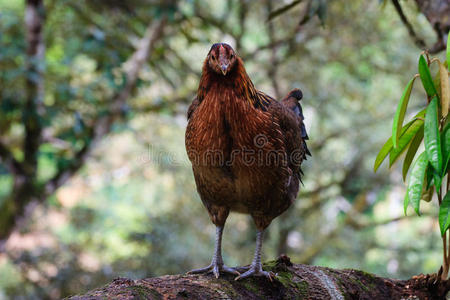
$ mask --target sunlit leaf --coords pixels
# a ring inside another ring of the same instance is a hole
[[[438,115],[437,117],[438,108],[437,97],[434,97],[427,107],[427,111],[425,117],[424,138],[425,148],[427,155],[428,159],[430,163],[436,171],[440,173],[442,168],[442,153],[441,148],[440,135],[438,125]]]
[[[403,180],[406,181],[406,177],[411,164],[420,145],[422,141],[424,136],[424,133],[423,126],[416,134],[411,142],[405,157],[402,170]]]
[[[441,64],[439,64],[440,81],[441,99],[441,103],[442,117],[446,117],[448,113],[449,109],[450,97],[450,86],[448,74],[446,68]]]
[[[404,204],[404,213],[406,217],[407,214],[407,210],[409,203],[409,197],[408,192],[405,193]]]
[[[398,105],[396,113],[394,118],[392,130],[392,133],[393,145],[395,149],[397,146],[397,142],[400,135],[400,130],[399,130],[402,126],[404,119],[405,114],[409,101],[413,85],[416,78],[417,77],[415,77],[410,80],[405,89],[402,95]]]
[[[385,143],[379,152],[375,160],[374,167],[374,172],[376,172],[379,167],[384,160],[393,148],[393,144],[391,136]],[[402,129],[402,133],[405,132],[414,121],[414,120],[406,124]]]
[[[421,80],[425,90],[428,96],[431,97],[435,95],[436,94],[436,90],[431,76],[429,68],[425,59],[423,55],[421,55],[419,59],[419,63],[418,68]]]
[[[407,191],[409,199],[414,209],[419,216],[420,214],[420,201],[422,193],[427,165],[428,163],[426,152],[424,150],[419,156],[412,166],[411,174],[409,179]]]
[[[374,172],[376,172],[379,167],[384,160],[392,149],[393,149],[393,144],[392,139],[390,136],[389,138],[385,143],[379,152],[375,160],[374,167]],[[403,126],[401,132],[401,136],[409,127],[409,126],[419,118],[421,119],[425,117],[426,109],[423,109],[423,110],[416,114],[416,115],[413,120],[412,120]]]
[[[450,192],[447,192],[447,193],[444,197],[440,206],[439,213],[439,222],[441,234],[443,236],[449,227],[450,225]]]
[[[403,152],[407,149],[415,135],[422,129],[424,125],[424,121],[420,119],[417,119],[411,124],[405,132],[403,132],[398,142],[398,146],[397,148],[393,148],[390,152],[389,167],[392,167],[395,162],[396,162]]]

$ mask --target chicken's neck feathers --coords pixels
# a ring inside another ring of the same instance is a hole
[[[202,75],[197,93],[197,96],[200,102],[210,93],[226,95],[227,101],[235,101],[244,100],[253,107],[257,107],[257,103],[258,99],[257,94],[258,92],[246,71],[240,58],[238,58],[234,67],[230,72],[230,73],[225,76],[218,74],[211,70],[205,61],[203,68]],[[232,98],[231,94],[238,96]],[[213,97],[217,96],[220,95],[214,95]]]

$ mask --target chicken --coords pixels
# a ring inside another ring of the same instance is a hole
[[[208,267],[191,271],[190,273],[212,272],[218,279],[220,271],[239,275],[236,279],[244,278],[252,275],[265,276],[272,280],[273,274],[262,270],[261,251],[264,230],[268,227],[272,220],[284,212],[296,200],[302,173],[300,165],[309,153],[306,143],[308,138],[303,121],[302,109],[298,101],[302,98],[301,90],[295,89],[279,102],[255,88],[246,71],[242,60],[229,44],[217,43],[212,46],[204,62],[197,95],[188,109],[188,122],[185,138],[186,149],[191,162],[198,192],[212,222],[216,227],[215,251],[211,263]],[[222,232],[230,211],[251,215],[257,228],[256,247],[252,263],[242,275],[236,269],[226,266],[223,261],[221,251]]]

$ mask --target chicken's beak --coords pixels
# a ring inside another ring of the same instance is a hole
[[[225,65],[221,65],[221,71],[223,75],[226,75],[228,68],[228,64],[223,64]]]

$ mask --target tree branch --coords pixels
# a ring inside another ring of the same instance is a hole
[[[16,160],[11,152],[5,144],[0,140],[0,158],[1,160],[6,166],[9,170],[11,174],[23,173],[23,169],[22,166],[19,161]]]
[[[405,26],[407,29],[409,34],[415,43],[417,47],[422,48],[422,50],[425,46],[425,42],[422,39],[418,37],[413,28],[411,24],[404,13],[402,8],[398,0],[392,0],[392,2],[402,22]]]
[[[408,280],[402,280],[383,278],[364,272],[350,269],[340,270],[306,265],[292,264],[287,256],[281,256],[275,261],[271,261],[264,264],[263,269],[276,273],[278,277],[271,282],[265,278],[252,278],[235,281],[233,275],[223,274],[217,279],[212,275],[176,275],[134,280],[123,278],[118,278],[101,288],[87,292],[85,295],[74,296],[68,299],[76,300],[88,299],[193,299],[333,299],[445,299],[445,295],[450,289],[450,282],[439,278],[434,274],[416,276]]]
[[[57,174],[45,184],[45,194],[50,195],[59,187],[74,175],[83,165],[90,153],[94,145],[98,142],[100,138],[110,132],[112,126],[116,119],[120,118],[127,100],[131,95],[133,90],[136,86],[139,72],[152,51],[157,41],[162,37],[166,22],[166,17],[162,17],[160,21],[154,26],[149,25],[135,52],[130,57],[123,65],[126,81],[122,89],[113,96],[110,105],[110,109],[107,113],[96,119],[84,146],[75,154],[71,164],[59,170]]]
[[[41,119],[43,112],[44,82],[43,74],[45,67],[45,46],[43,38],[43,30],[45,14],[43,0],[26,0],[25,20],[27,47],[26,58],[26,98],[23,119],[25,130],[25,136],[23,145],[24,156],[24,160],[23,164],[28,180],[33,181],[37,171],[37,157],[41,139],[42,128]]]

